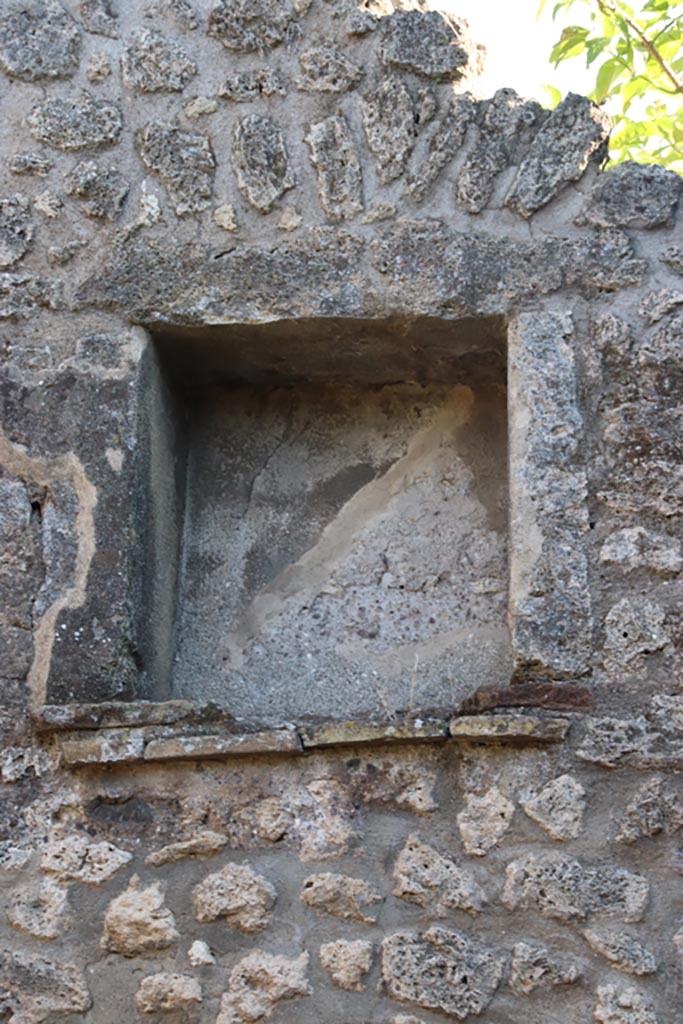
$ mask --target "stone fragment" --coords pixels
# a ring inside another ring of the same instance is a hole
[[[60,98],[49,99],[36,106],[29,115],[26,122],[31,133],[37,140],[55,148],[67,151],[75,151],[91,148],[95,149],[111,145],[117,141],[122,129],[123,121],[120,108],[111,102],[95,99],[85,91],[79,101]]]
[[[295,804],[296,821],[294,826],[300,841],[300,859],[305,862],[337,857],[346,853],[350,841],[354,834],[351,820],[354,813],[354,807],[349,791],[335,779],[324,778],[313,781],[305,787],[301,802],[297,800]]]
[[[63,760],[66,764],[77,765],[125,763],[136,763],[144,758],[145,740],[142,730],[112,729],[88,733],[74,734],[74,738],[63,738],[60,743]]]
[[[552,853],[531,853],[508,864],[502,902],[510,909],[533,906],[545,917],[566,921],[576,918],[582,919],[593,913],[603,913],[621,917],[627,922],[634,922],[641,919],[649,898],[649,884],[644,877],[617,866],[585,866],[573,857]]]
[[[480,712],[497,710],[501,708],[516,707],[521,708],[525,707],[559,711],[583,711],[592,709],[595,705],[595,699],[591,689],[574,683],[560,684],[542,681],[527,681],[500,688],[480,687],[460,705],[460,711],[466,714],[476,714]]]
[[[167,845],[160,849],[149,854],[145,860],[146,864],[158,866],[168,863],[173,863],[189,857],[210,856],[220,851],[228,843],[228,837],[224,834],[209,830],[201,830],[188,839]]]
[[[646,657],[663,649],[669,644],[671,639],[665,624],[665,613],[663,608],[645,598],[636,597],[632,598],[625,597],[610,609],[605,619],[605,639],[603,659],[606,670],[614,678],[619,679],[623,672],[637,672],[644,667]]]
[[[311,160],[317,172],[320,200],[323,210],[332,221],[350,220],[363,209],[361,169],[358,156],[347,121],[343,116],[334,115],[311,125],[305,139],[311,150]]]
[[[580,978],[582,973],[579,965],[575,960],[535,943],[519,942],[513,948],[510,975],[510,986],[515,995],[521,996],[528,995],[538,988],[548,988],[564,984],[572,984]]]
[[[380,182],[387,183],[399,177],[404,171],[415,143],[417,129],[414,103],[408,89],[398,76],[386,76],[363,96],[360,102],[363,124],[369,148],[375,156]]]
[[[382,944],[382,975],[389,997],[398,1001],[415,1003],[423,1008],[443,1012],[463,1020],[470,1014],[479,1015],[488,1006],[503,976],[506,957],[464,933],[435,926],[423,933],[400,931],[386,937]]]
[[[78,68],[81,45],[81,35],[77,25],[58,0],[3,0],[0,16],[0,67],[8,75],[28,82],[71,77]]]
[[[0,778],[4,784],[14,783],[22,779],[32,777],[39,778],[46,774],[53,766],[48,754],[34,747],[6,747],[0,753]]]
[[[0,267],[8,267],[18,262],[27,251],[33,236],[33,226],[30,216],[28,199],[19,193],[14,196],[0,199]]]
[[[119,37],[117,16],[112,7],[111,0],[81,0],[79,12],[81,21],[87,32],[115,39]]]
[[[284,1000],[310,995],[312,991],[306,975],[310,955],[306,952],[295,958],[255,951],[242,958],[231,972],[227,991],[223,994],[216,1024],[246,1024],[270,1018],[276,1005]]]
[[[167,189],[175,212],[180,216],[199,212],[210,205],[216,161],[208,138],[203,135],[183,131],[177,125],[161,122],[150,122],[137,138],[140,154],[145,165],[159,176]]]
[[[36,212],[49,219],[53,219],[59,216],[63,208],[63,203],[59,196],[50,190],[46,189],[34,197],[33,205]]]
[[[377,918],[366,913],[365,908],[382,900],[381,895],[373,890],[365,880],[328,872],[311,875],[304,881],[301,896],[302,903],[319,914],[329,914],[344,920],[353,920],[368,924],[374,924]]]
[[[216,112],[218,108],[218,104],[217,100],[211,97],[199,96],[189,102],[184,108],[185,115],[190,119],[196,119],[203,116],[207,116]]]
[[[469,94],[453,97],[445,113],[438,124],[429,142],[427,155],[416,173],[409,181],[408,191],[416,200],[421,201],[446,166],[457,154],[463,145],[468,128],[474,117],[476,108],[473,99]]]
[[[219,90],[219,97],[236,102],[246,102],[262,97],[278,96],[283,97],[287,94],[284,78],[281,73],[276,69],[266,67],[247,71],[235,72],[228,76],[223,85]]]
[[[598,988],[598,1000],[594,1010],[594,1020],[600,1024],[659,1024],[650,1000],[634,988],[618,989],[612,985],[606,985]]]
[[[124,49],[122,60],[122,75],[125,85],[134,90],[143,93],[168,92],[180,92],[197,73],[197,66],[188,56],[183,47],[173,40],[163,36],[158,32],[145,29],[133,36],[131,41]]]
[[[648,722],[643,716],[631,719],[619,719],[608,717],[592,720],[587,723],[581,743],[576,753],[580,759],[608,767],[615,767],[621,764],[632,764],[640,768],[669,766],[669,759],[665,750],[662,754],[659,734],[653,730]],[[660,748],[658,754],[653,751],[654,745]]]
[[[654,955],[632,936],[625,932],[619,932],[608,930],[597,930],[593,928],[584,930],[583,935],[593,950],[603,956],[618,969],[630,974],[639,975],[648,975],[656,972],[657,964]]]
[[[429,845],[420,841],[419,836],[411,835],[396,861],[392,876],[395,882],[393,894],[406,901],[426,907],[436,916],[445,916],[455,908],[474,914],[481,910],[485,902],[484,894],[470,871],[457,865],[454,861],[441,855]]]
[[[283,728],[253,732],[218,734],[179,735],[174,737],[153,739],[146,744],[144,757],[146,761],[156,761],[193,760],[205,758],[221,758],[239,755],[280,752],[299,753],[301,749],[295,728],[288,726]]]
[[[626,808],[616,836],[617,841],[632,843],[641,838],[650,838],[660,833],[675,834],[683,825],[683,802],[676,793],[665,786],[664,778],[656,776],[641,786]]]
[[[284,209],[280,218],[277,224],[278,229],[288,232],[295,230],[301,225],[303,218],[296,208],[289,206]]]
[[[67,889],[51,877],[37,881],[32,881],[14,890],[7,904],[7,918],[12,926],[40,939],[54,939],[65,933],[71,925],[71,919],[68,914]]]
[[[399,10],[382,19],[380,57],[386,65],[406,71],[411,71],[429,78],[457,80],[482,69],[482,51],[472,42],[465,22],[440,11]]]
[[[208,34],[220,40],[226,48],[240,52],[264,52],[280,44],[308,5],[296,0],[216,0],[209,14]]]
[[[110,902],[105,913],[104,932],[101,942],[102,949],[129,957],[155,950],[165,949],[175,944],[179,937],[172,912],[165,906],[163,894],[159,882],[140,889],[139,876],[132,876],[128,889]]]
[[[94,83],[100,83],[106,80],[112,73],[111,65],[106,55],[99,53],[93,53],[89,59],[86,71],[87,79]]]
[[[580,835],[583,827],[583,816],[585,809],[585,789],[572,775],[565,774],[554,779],[538,791],[527,791],[520,795],[520,802],[526,814],[546,831],[553,839],[560,840],[575,839]]]
[[[528,217],[555,198],[567,184],[581,177],[591,160],[602,156],[609,133],[610,121],[606,114],[586,98],[570,92],[555,109],[535,137],[522,163],[506,200],[506,205],[523,216]]]
[[[131,185],[115,167],[104,168],[93,161],[82,161],[76,165],[67,177],[66,186],[67,193],[82,200],[84,211],[88,217],[113,221],[119,216]]]
[[[665,534],[652,532],[641,526],[620,529],[609,536],[602,546],[600,553],[600,561],[609,565],[615,565],[627,571],[646,569],[665,575],[677,574],[683,567],[683,553],[680,539]]]
[[[640,304],[639,313],[651,325],[656,323],[676,310],[679,306],[683,305],[683,291],[677,290],[663,289],[647,293]]]
[[[565,718],[549,718],[521,713],[499,713],[483,715],[469,715],[452,719],[449,725],[450,735],[457,739],[496,743],[506,742],[517,743],[558,743],[564,740],[569,729],[570,721]]]
[[[122,867],[132,860],[132,854],[106,841],[93,842],[83,834],[71,834],[51,840],[41,859],[41,870],[53,875],[61,882],[76,882],[98,885],[110,879]]]
[[[216,964],[216,959],[210,948],[206,942],[202,940],[194,940],[188,951],[188,958],[192,966],[196,967],[207,966],[211,966]]]
[[[424,1024],[424,1021],[416,1017],[411,1015],[399,1014],[392,1018],[391,1024]]]
[[[82,970],[77,966],[48,959],[40,955],[10,949],[6,947],[0,948],[0,996],[3,1008],[8,1006],[3,1000],[7,998],[14,1015],[9,1019],[15,1024],[39,1024],[56,1014],[85,1013],[93,1004]]]
[[[213,213],[213,221],[221,228],[229,232],[233,232],[237,231],[239,226],[237,221],[235,209],[232,204],[226,203],[215,209]]]
[[[371,943],[363,940],[345,940],[341,939],[322,944],[320,948],[320,958],[322,966],[329,974],[334,984],[347,991],[364,991],[366,987],[362,980],[371,968],[373,956],[373,947]]]
[[[227,864],[224,868],[206,878],[193,889],[192,896],[196,919],[203,924],[223,918],[229,927],[235,928],[247,934],[255,934],[268,926],[272,916],[270,912],[277,898],[276,890],[266,879],[245,864]]]
[[[360,221],[365,224],[371,224],[386,220],[393,219],[397,214],[397,209],[395,204],[382,202],[378,202],[371,205],[366,211]]]
[[[21,320],[30,318],[38,308],[59,309],[64,306],[63,289],[61,282],[31,274],[9,273],[0,273],[0,319]]]
[[[683,249],[676,246],[669,246],[660,258],[666,265],[678,275],[683,276]]]
[[[353,88],[362,77],[363,71],[356,63],[350,60],[342,50],[328,43],[324,43],[309,48],[300,55],[299,60],[302,72],[297,81],[297,89],[306,92],[341,93]]]
[[[253,114],[239,121],[235,127],[233,138],[232,163],[240,190],[248,201],[261,213],[267,213],[283,194],[294,187],[296,182],[290,163],[283,134],[278,125],[269,118]]]
[[[600,227],[625,227],[641,229],[649,229],[672,224],[683,187],[680,175],[656,164],[645,164],[626,162],[611,168],[598,176],[592,188],[578,221]]]
[[[19,175],[35,175],[43,177],[49,173],[53,166],[52,161],[38,153],[28,152],[16,154],[8,161],[9,170],[13,173]]]
[[[186,1011],[194,1007],[202,1002],[202,991],[198,980],[189,976],[172,973],[161,972],[143,979],[134,998],[135,1005],[139,1012],[148,1014],[152,1013]]]
[[[504,796],[495,785],[481,795],[466,793],[466,808],[459,812],[457,816],[458,828],[467,853],[476,856],[484,856],[493,847],[497,845],[509,829],[514,812],[514,804]]]

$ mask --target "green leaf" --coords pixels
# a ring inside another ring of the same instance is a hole
[[[624,72],[624,68],[622,63],[612,58],[610,58],[602,64],[597,74],[596,85],[594,92],[595,101],[599,104],[603,102],[607,97],[613,84]]]
[[[551,109],[555,109],[562,100],[562,94],[560,90],[549,84],[545,84],[543,88],[548,98],[548,107]]]

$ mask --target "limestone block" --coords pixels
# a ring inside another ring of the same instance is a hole
[[[119,37],[118,26],[118,16],[112,8],[112,0],[81,0],[79,11],[81,23],[86,30],[90,33],[115,39]]]
[[[202,940],[195,940],[191,945],[188,951],[188,959],[193,967],[211,966],[216,964],[216,959],[210,948],[206,942]]]
[[[206,208],[210,202],[216,162],[209,140],[203,135],[184,131],[174,124],[162,122],[150,122],[139,135],[138,142],[141,157],[145,165],[159,176],[166,187],[176,213],[180,216],[197,212]]]
[[[209,14],[208,25],[208,33],[221,41],[226,48],[240,52],[264,52],[278,45],[284,40],[288,30],[309,5],[301,0],[216,0]]]
[[[123,866],[131,861],[132,854],[106,841],[94,843],[82,834],[71,834],[52,838],[40,859],[42,870],[53,875],[61,882],[78,882],[97,885],[108,880]]]
[[[514,811],[514,804],[494,785],[484,794],[466,793],[466,807],[456,815],[458,827],[467,853],[474,856],[484,856],[488,851],[499,843],[510,827]]]
[[[379,179],[382,183],[387,183],[399,177],[404,171],[416,140],[416,111],[411,95],[399,76],[386,76],[365,93],[360,102],[364,130],[369,147],[376,159]]]
[[[341,939],[320,945],[320,958],[322,966],[329,974],[334,984],[347,991],[365,991],[365,986],[363,979],[371,969],[373,955],[373,947],[371,943],[363,940],[345,940]]]
[[[487,1007],[503,977],[505,962],[505,956],[461,931],[433,927],[423,933],[400,931],[386,937],[382,944],[382,975],[389,997],[402,1002],[412,1002],[427,1009],[440,1011],[463,1020],[470,1014],[478,1015]]]
[[[406,901],[426,907],[437,916],[445,916],[454,909],[461,909],[475,915],[482,908],[485,901],[483,892],[468,869],[459,866],[452,860],[443,856],[426,843],[421,842],[417,835],[411,835],[396,861],[393,873],[395,884],[393,894]]]
[[[8,162],[8,166],[11,173],[19,175],[34,175],[43,177],[49,173],[53,166],[52,161],[38,153],[28,152],[22,152],[14,155]]]
[[[664,648],[670,643],[671,638],[665,623],[665,611],[661,606],[645,598],[637,597],[625,597],[611,608],[605,618],[605,639],[603,659],[605,667],[609,674],[618,679],[625,672],[637,672],[643,669],[647,656]]]
[[[301,896],[302,902],[317,913],[330,914],[343,920],[353,920],[368,924],[374,924],[377,918],[365,912],[365,908],[382,900],[381,895],[373,890],[366,881],[339,874],[325,872],[311,875],[304,881]]]
[[[228,843],[228,837],[224,834],[209,830],[201,830],[190,838],[167,845],[160,849],[149,854],[144,863],[158,866],[168,863],[173,863],[188,857],[209,856],[218,852]]]
[[[0,67],[8,75],[28,82],[71,77],[78,68],[81,45],[81,34],[77,25],[58,0],[4,0],[0,14]]]
[[[338,93],[345,92],[354,87],[363,75],[363,70],[340,49],[328,43],[307,48],[299,57],[302,72],[297,81],[297,89],[307,92]]]
[[[134,998],[136,1008],[142,1013],[154,1013],[178,1011],[187,1011],[202,1002],[202,993],[200,984],[198,980],[189,976],[162,972],[143,979]]]
[[[14,890],[7,904],[7,918],[12,926],[37,938],[44,939],[54,939],[67,932],[72,923],[68,911],[67,889],[51,877],[40,880],[32,881]]]
[[[197,73],[197,66],[189,57],[182,46],[157,32],[146,29],[135,34],[123,51],[122,64],[122,75],[125,85],[134,90],[143,93],[168,92],[180,92]]]
[[[627,932],[593,928],[584,930],[583,935],[593,950],[603,956],[619,970],[636,975],[649,975],[658,971],[655,956],[634,937]]]
[[[269,1018],[280,1001],[310,995],[312,991],[307,978],[309,955],[306,951],[297,957],[290,958],[259,951],[254,951],[242,959],[231,972],[228,989],[222,996],[219,1014],[215,1024],[247,1024]]]
[[[104,921],[104,934],[101,941],[102,948],[110,952],[119,953],[129,957],[155,950],[165,949],[175,944],[179,937],[172,912],[164,905],[164,896],[159,883],[154,883],[141,889],[138,876],[133,876],[127,890],[111,901],[106,911]]]
[[[103,167],[92,161],[82,161],[76,165],[67,177],[66,190],[68,194],[83,200],[83,209],[87,216],[113,221],[119,216],[130,188],[130,182],[114,167]]]
[[[279,126],[269,118],[253,114],[239,121],[234,129],[232,156],[232,163],[240,190],[248,201],[261,213],[267,213],[283,194],[294,187],[296,181],[291,167],[283,134]]]
[[[539,988],[549,988],[560,985],[575,983],[582,975],[581,966],[572,958],[549,949],[536,943],[518,942],[513,948],[510,977],[510,986],[515,995],[522,996],[527,995]]]
[[[588,197],[580,218],[581,222],[600,227],[623,227],[652,229],[672,224],[683,187],[680,175],[654,163],[649,165],[627,162],[611,168],[598,176]]]
[[[16,194],[10,197],[0,199],[0,267],[8,267],[18,262],[24,255],[28,249],[33,235],[33,227],[29,210],[29,203],[27,197],[20,194]]]
[[[278,96],[283,97],[287,94],[284,78],[277,69],[267,67],[244,71],[235,71],[227,77],[218,94],[222,98],[236,102],[247,102],[262,97]]]
[[[333,115],[322,121],[312,124],[305,139],[311,150],[311,160],[317,172],[320,201],[323,209],[331,220],[338,221],[352,218],[362,210],[363,205],[361,169],[357,151],[347,121],[343,116]]]
[[[600,551],[600,561],[609,565],[615,565],[627,572],[639,569],[647,569],[662,575],[671,575],[679,573],[683,568],[683,554],[681,542],[678,538],[648,530],[641,526],[626,528],[616,531],[607,538]]]
[[[25,273],[0,273],[0,320],[24,320],[32,316],[37,309],[43,308],[56,310],[62,308],[64,303],[62,281]]]
[[[520,795],[520,802],[526,814],[544,829],[553,839],[562,840],[575,839],[580,835],[583,827],[583,816],[585,809],[585,789],[572,775],[565,774],[554,779],[538,791],[527,791]]]
[[[600,1024],[659,1024],[650,1000],[635,988],[619,989],[612,985],[605,985],[598,988],[598,1000],[594,1010],[594,1020]]]
[[[576,918],[581,919],[592,913],[603,913],[621,917],[626,923],[641,920],[649,898],[649,883],[644,877],[615,865],[599,866],[585,866],[574,858],[554,853],[530,853],[508,864],[502,901],[511,910],[521,907],[534,907],[545,917],[566,921]]]
[[[102,53],[93,53],[89,59],[86,69],[86,74],[89,81],[95,83],[99,83],[104,81],[112,74],[112,67],[106,55]]]
[[[13,1019],[16,1024],[39,1024],[56,1014],[84,1013],[92,1006],[92,1000],[82,970],[75,965],[56,961],[31,953],[4,948],[0,950],[0,993],[9,995],[10,1004],[17,1007]]]
[[[271,919],[270,911],[276,901],[277,895],[275,888],[264,878],[247,865],[239,864],[228,864],[222,870],[207,877],[193,889],[192,896],[196,919],[203,924],[223,918],[229,926],[249,934],[255,934],[267,927]]]
[[[659,289],[647,293],[641,302],[639,308],[640,315],[650,324],[655,324],[676,310],[679,306],[683,305],[683,290]]]
[[[78,101],[56,97],[48,99],[34,107],[25,122],[33,137],[51,147],[69,152],[110,146],[117,142],[123,128],[123,118],[120,108],[114,103],[96,99],[84,91]]]
[[[416,73],[431,78],[456,80],[480,70],[482,59],[481,50],[471,41],[466,22],[438,11],[399,10],[383,19],[381,27],[382,36],[380,55],[383,62],[389,66]]]
[[[673,834],[683,827],[683,800],[672,790],[665,786],[664,779],[660,776],[656,776],[641,786],[626,807],[616,836],[617,840],[628,843],[632,843],[641,838],[650,838],[660,833]]]
[[[471,96],[466,94],[453,98],[430,138],[426,156],[413,177],[409,180],[408,191],[417,201],[421,201],[447,165],[457,154],[463,145],[468,128],[475,116],[476,106]]]

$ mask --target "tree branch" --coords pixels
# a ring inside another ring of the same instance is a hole
[[[595,0],[598,6],[603,14],[615,16],[622,19],[639,39],[641,43],[650,55],[659,65],[665,75],[672,83],[676,92],[683,94],[683,83],[658,51],[654,43],[650,41],[641,28],[627,16],[623,14],[607,0]]]

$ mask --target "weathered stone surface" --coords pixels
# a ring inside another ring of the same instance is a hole
[[[334,115],[311,125],[305,140],[310,148],[312,162],[317,172],[320,201],[324,211],[331,220],[336,221],[351,219],[363,209],[363,202],[361,169],[357,151],[346,119],[342,116]]]
[[[15,1011],[12,1020],[17,1024],[40,1024],[55,1014],[83,1013],[92,1007],[92,1000],[82,970],[75,965],[56,961],[35,954],[0,948],[0,995],[3,999],[2,1007]]]
[[[154,1013],[180,1011],[185,1011],[194,1007],[202,1002],[202,993],[199,981],[195,978],[179,974],[162,972],[143,979],[134,998],[135,1005],[140,1013]]]
[[[79,11],[81,22],[86,30],[91,33],[115,39],[118,38],[118,18],[116,13],[112,8],[111,0],[81,0]]]
[[[404,171],[415,143],[417,129],[415,107],[408,89],[398,76],[387,76],[365,93],[360,102],[364,129],[369,147],[376,159],[379,179],[382,183],[387,183],[399,177]]]
[[[621,819],[616,839],[630,844],[641,838],[650,838],[661,833],[674,834],[683,826],[683,799],[674,791],[666,786],[663,776],[656,776],[639,788],[627,806]]]
[[[281,73],[277,69],[267,68],[261,68],[247,71],[236,71],[229,75],[219,90],[219,97],[237,102],[247,102],[262,97],[279,96],[284,97],[287,93],[285,81]]]
[[[61,882],[77,882],[98,885],[110,878],[132,859],[132,854],[106,841],[92,842],[87,836],[80,834],[70,834],[63,836],[57,836],[51,840],[41,858],[41,867],[43,871],[53,875]]]
[[[67,151],[77,151],[90,148],[95,149],[113,145],[117,140],[124,125],[120,109],[116,104],[94,98],[85,91],[79,101],[59,98],[49,99],[33,108],[26,122],[31,133],[37,140],[55,148]]]
[[[228,864],[218,872],[210,875],[194,888],[192,894],[195,916],[199,922],[204,923],[224,919],[227,925],[248,934],[255,934],[267,927],[271,919],[271,910],[277,898],[277,891],[267,880],[245,864]]]
[[[95,83],[100,83],[106,80],[112,74],[112,67],[107,57],[102,53],[93,53],[89,59],[86,69],[86,74],[89,81]]]
[[[167,189],[175,212],[180,216],[201,211],[210,204],[216,161],[208,138],[203,135],[183,131],[177,125],[161,122],[150,122],[139,135],[138,144],[142,160],[148,168],[158,174]]]
[[[590,161],[602,154],[609,132],[610,123],[606,114],[584,97],[570,92],[551,114],[532,142],[527,155],[521,164],[518,173],[506,200],[506,204],[526,218],[555,198],[567,184],[578,179],[585,171]]]
[[[363,980],[372,967],[373,951],[372,943],[362,940],[340,940],[324,943],[320,948],[320,958],[322,966],[329,974],[334,984],[347,991],[364,991],[365,987]]]
[[[595,705],[595,698],[590,689],[576,684],[559,684],[542,681],[518,682],[511,686],[496,688],[481,687],[470,697],[463,701],[460,709],[465,715],[511,707],[527,707],[547,710],[577,712],[592,709]]]
[[[266,51],[282,42],[300,14],[308,7],[308,3],[297,0],[217,0],[209,14],[208,29],[209,35],[219,38],[226,48],[241,52]]]
[[[228,837],[222,833],[218,833],[210,830],[200,830],[191,838],[167,845],[160,849],[149,854],[145,859],[145,863],[158,866],[168,863],[173,863],[189,857],[210,856],[220,851],[228,843]]]
[[[451,736],[457,739],[469,739],[494,743],[504,742],[521,743],[553,743],[562,742],[568,731],[570,723],[568,719],[558,718],[543,718],[522,713],[500,713],[491,715],[470,715],[452,719],[449,728]]]
[[[42,177],[48,174],[53,166],[53,162],[40,154],[31,152],[22,152],[14,155],[8,162],[8,167],[11,173],[19,175],[36,175]]]
[[[283,133],[277,124],[269,118],[253,114],[239,121],[235,127],[233,139],[232,162],[239,188],[247,200],[261,213],[267,213],[281,196],[296,184],[286,147]]]
[[[488,1006],[503,976],[505,960],[504,956],[462,932],[433,927],[423,933],[403,931],[387,936],[382,943],[382,975],[389,997],[399,1001],[415,1003],[425,1008],[443,1012],[462,1020],[470,1014],[478,1015]]]
[[[600,561],[609,565],[615,565],[626,571],[632,571],[638,569],[647,569],[665,575],[677,574],[683,567],[683,553],[680,539],[665,534],[652,532],[641,526],[623,528],[613,533],[605,542],[600,551]]]
[[[0,67],[9,76],[28,82],[71,77],[78,68],[81,43],[81,35],[77,25],[58,0],[5,0],[0,17]]]
[[[584,930],[583,935],[593,950],[603,956],[618,969],[630,974],[639,975],[648,975],[657,972],[657,964],[654,955],[648,950],[634,937],[626,932],[592,928]]]
[[[6,913],[10,924],[17,929],[26,932],[39,939],[54,939],[67,932],[72,923],[68,911],[67,889],[51,877],[27,883],[14,890],[7,904]]]
[[[356,721],[328,723],[301,727],[298,731],[304,748],[331,747],[349,744],[378,743],[387,742],[392,743],[398,740],[429,740],[446,737],[447,727],[445,720],[436,718],[415,719],[404,722],[389,722],[361,720]]]
[[[195,940],[191,945],[188,951],[188,958],[192,966],[198,967],[205,966],[211,966],[216,964],[216,959],[210,948],[206,942],[202,940]]]
[[[553,839],[562,840],[576,839],[581,833],[583,826],[583,816],[585,809],[585,789],[573,776],[566,774],[554,779],[538,791],[526,791],[520,795],[520,803],[527,815],[544,829]]]
[[[38,308],[57,310],[64,306],[62,282],[26,273],[0,273],[0,320],[21,320],[30,318]]]
[[[30,216],[28,199],[19,193],[11,197],[0,199],[0,267],[8,267],[18,262],[28,250],[33,234],[33,226]]]
[[[628,765],[641,769],[653,769],[676,768],[683,765],[680,732],[669,735],[654,726],[643,716],[629,719],[620,719],[609,717],[591,720],[586,727],[577,754],[580,759],[607,767]]]
[[[218,101],[214,98],[203,96],[197,96],[184,106],[184,112],[187,118],[194,119],[210,115],[216,112],[218,108]]]
[[[310,955],[306,952],[293,958],[256,951],[243,958],[231,972],[228,990],[222,996],[219,1015],[215,1024],[247,1024],[269,1018],[277,1004],[282,1001],[309,995],[312,991],[306,975]]]
[[[169,92],[180,92],[197,73],[197,66],[189,57],[182,46],[157,32],[145,29],[135,35],[124,50],[122,60],[122,74],[124,82],[129,88],[142,93]]]
[[[104,932],[101,942],[102,949],[129,957],[173,946],[179,938],[173,914],[165,905],[161,886],[157,882],[141,889],[138,876],[133,876],[127,889],[110,903],[106,911],[104,921]]]
[[[683,249],[675,245],[668,247],[660,257],[661,261],[663,262],[675,273],[683,276]]]
[[[301,73],[297,80],[297,88],[306,92],[340,93],[345,92],[354,87],[362,77],[364,71],[358,65],[347,57],[343,50],[328,43],[324,43],[309,48],[300,55]]]
[[[468,793],[465,795],[466,807],[457,816],[458,828],[467,853],[474,856],[484,856],[492,848],[497,845],[510,828],[515,806],[495,785],[483,794]]]
[[[640,304],[639,311],[641,316],[650,324],[655,324],[674,311],[683,304],[683,290],[660,289],[647,293]]]
[[[612,985],[605,985],[598,988],[598,1000],[594,1010],[594,1020],[600,1024],[659,1024],[650,1000],[634,988],[619,989]]]
[[[641,920],[649,897],[649,884],[644,877],[617,866],[585,866],[572,857],[551,853],[531,853],[508,864],[502,901],[510,910],[534,905],[543,916],[563,921],[585,918],[588,914],[603,913],[622,917],[627,923]]]
[[[385,64],[431,78],[456,80],[480,70],[482,59],[480,48],[470,39],[466,23],[440,11],[399,10],[383,20],[382,27],[381,58]]]
[[[549,949],[536,943],[520,942],[513,947],[510,974],[510,986],[515,995],[522,996],[527,995],[539,988],[549,988],[565,984],[572,984],[580,978],[582,973],[580,965],[572,958]]]
[[[67,178],[66,189],[68,194],[83,200],[83,209],[87,216],[112,221],[119,216],[131,185],[118,170],[113,167],[104,168],[93,161],[82,161],[75,166]]]
[[[683,187],[680,175],[655,164],[643,164],[626,162],[618,165],[599,175],[590,193],[580,218],[582,222],[601,227],[654,228],[672,224]]]
[[[60,744],[62,755],[65,763],[73,766],[93,764],[135,763],[144,759],[145,739],[142,731],[121,729],[122,730],[102,730],[96,733],[70,737],[68,733]]]
[[[430,139],[426,156],[423,162],[409,182],[408,191],[417,201],[422,200],[448,163],[454,158],[463,145],[467,130],[475,115],[476,108],[472,96],[466,95],[453,97],[445,113],[436,127]]]
[[[289,728],[240,733],[185,735],[150,740],[146,745],[144,756],[146,761],[178,761],[208,758],[214,759],[251,754],[286,753],[300,753],[301,747],[295,728]]]
[[[382,897],[364,880],[334,873],[325,872],[311,875],[304,881],[301,896],[302,902],[310,909],[322,914],[329,914],[344,920],[352,920],[374,925],[376,917],[366,913],[365,908],[381,901]]]
[[[413,834],[409,837],[394,866],[393,877],[395,883],[393,894],[406,901],[428,908],[435,916],[445,916],[452,910],[459,909],[474,914],[481,910],[485,902],[484,894],[469,870],[459,866],[452,860],[441,855],[434,848],[420,840],[418,836]]]
[[[643,670],[648,656],[666,647],[672,640],[665,624],[665,612],[662,607],[647,599],[638,597],[633,598],[625,597],[610,609],[605,619],[605,639],[603,660],[606,669],[615,679],[619,679],[624,672],[637,673]]]

